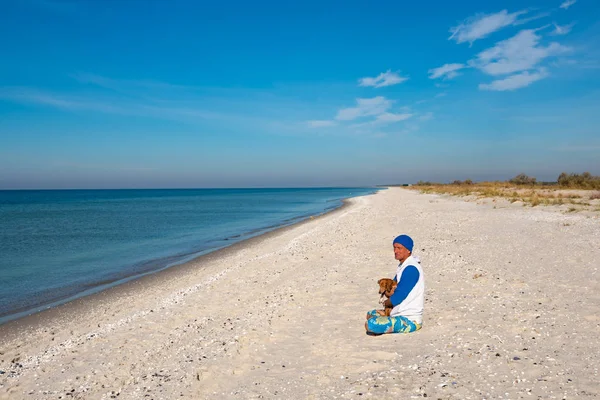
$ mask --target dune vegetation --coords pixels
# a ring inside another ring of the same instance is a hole
[[[525,174],[520,174],[507,181],[493,181],[475,182],[469,179],[463,181],[457,180],[450,183],[441,183],[420,181],[409,187],[425,193],[435,193],[474,197],[478,199],[485,198],[501,198],[513,203],[521,202],[524,206],[546,206],[551,205],[564,206],[566,212],[572,212],[584,210],[600,211],[600,176],[595,176],[586,171],[582,174],[568,173],[562,172],[555,182],[539,182],[535,177],[531,177]]]

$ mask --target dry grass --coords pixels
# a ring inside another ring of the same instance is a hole
[[[422,183],[408,187],[414,190],[418,190],[424,193],[434,193],[473,197],[477,199],[488,198],[500,198],[505,199],[511,203],[522,202],[524,206],[553,206],[570,205],[566,212],[574,212],[584,210],[598,211],[600,207],[600,192],[588,189],[568,189],[558,186],[528,185],[515,185],[508,182],[486,182],[465,184],[457,182],[450,184]]]

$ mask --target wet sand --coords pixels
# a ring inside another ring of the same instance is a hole
[[[315,399],[373,397],[466,399],[499,398],[595,398],[600,396],[598,369],[600,362],[600,275],[600,220],[597,215],[578,215],[550,207],[520,207],[500,201],[483,205],[445,196],[420,194],[400,188],[391,188],[374,195],[351,199],[346,207],[308,221],[254,238],[179,266],[0,327],[0,399],[75,399],[270,398]],[[366,336],[364,330],[364,313],[378,306],[377,278],[393,276],[396,266],[390,242],[399,233],[409,233],[415,241],[415,253],[421,258],[427,287],[423,330],[407,335]]]

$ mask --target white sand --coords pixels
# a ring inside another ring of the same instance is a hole
[[[551,208],[482,205],[451,198],[392,188],[371,196],[353,199],[349,207],[235,248],[218,257],[199,259],[183,269],[97,296],[78,307],[61,307],[36,323],[7,324],[0,329],[0,399],[96,399],[253,398],[316,399],[351,398],[518,399],[600,398],[600,272],[600,221],[597,216],[565,214]],[[367,310],[378,307],[377,278],[393,276],[396,267],[391,241],[400,232],[412,235],[426,275],[426,308],[421,332],[374,337],[365,335],[363,318]]]

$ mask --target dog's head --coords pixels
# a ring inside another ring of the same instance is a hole
[[[389,293],[393,288],[397,286],[397,282],[393,279],[385,278],[381,278],[383,279],[378,280],[379,288],[379,294],[383,295],[383,294],[387,292]]]

